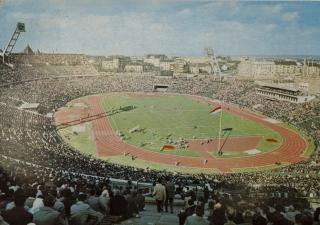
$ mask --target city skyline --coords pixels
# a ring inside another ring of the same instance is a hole
[[[320,30],[316,28],[320,23],[320,2],[277,2],[203,1],[114,1],[75,1],[51,0],[44,2],[37,0],[23,0],[17,1],[8,0],[0,2],[0,27],[1,31],[0,42],[0,48],[4,47],[11,36],[17,22],[25,22],[26,30],[18,41],[15,51],[21,51],[28,43],[34,50],[38,49],[45,52],[80,53],[95,55],[110,55],[114,54],[135,55],[143,55],[149,53],[155,53],[171,55],[197,56],[203,54],[203,47],[213,47],[218,55],[319,55],[320,45]]]

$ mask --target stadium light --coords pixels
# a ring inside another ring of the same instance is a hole
[[[17,30],[20,32],[25,32],[25,24],[20,22],[18,22],[17,25]]]

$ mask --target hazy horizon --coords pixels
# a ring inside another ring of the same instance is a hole
[[[213,47],[217,55],[236,56],[275,56],[280,55],[295,56],[299,55],[308,56],[320,56],[320,31],[318,27],[320,23],[320,2],[306,2],[234,1],[210,1],[176,0],[172,1],[162,0],[139,0],[135,1],[125,0],[114,0],[104,1],[94,0],[89,2],[84,0],[50,0],[46,1],[34,0],[1,0],[0,5],[0,28],[2,32],[0,38],[0,49],[6,45],[14,30],[17,22],[25,22],[27,31],[21,35],[14,51],[19,52],[28,44],[35,50],[50,53],[54,52],[65,53],[81,53],[89,55],[110,55],[119,54],[137,56],[153,53],[182,56],[202,56],[204,47]]]

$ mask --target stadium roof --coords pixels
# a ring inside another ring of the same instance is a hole
[[[260,86],[271,88],[279,89],[289,91],[296,92],[301,91],[298,88],[290,86],[277,84],[260,84]]]

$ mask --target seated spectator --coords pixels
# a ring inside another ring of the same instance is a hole
[[[126,198],[128,205],[128,217],[137,216],[138,216],[139,212],[138,209],[138,207],[136,199],[136,192],[134,191],[131,193],[128,189],[127,193],[128,192],[126,196]]]
[[[184,224],[185,225],[208,225],[209,223],[208,221],[203,218],[204,212],[204,208],[202,206],[198,205],[195,210],[195,214],[193,215],[188,216]]]
[[[38,225],[64,225],[65,223],[64,219],[62,217],[61,213],[60,213],[53,208],[54,206],[55,200],[53,196],[48,195],[46,196],[45,196],[43,200],[44,206],[42,207],[40,207],[39,211],[35,212],[33,216],[33,222]]]
[[[106,214],[108,214],[110,210],[109,208],[110,198],[110,194],[107,187],[103,187],[103,191],[101,193],[99,197],[99,203],[102,211]]]
[[[99,202],[99,198],[100,197],[96,196],[96,192],[95,189],[91,189],[90,191],[90,195],[88,199],[86,201],[87,205],[88,203],[89,205],[93,210],[101,212],[101,207]]]
[[[33,214],[39,211],[41,207],[45,206],[44,205],[43,200],[43,195],[41,194],[37,196],[33,203],[32,208],[28,211]]]
[[[179,224],[182,225],[185,223],[187,217],[193,215],[195,211],[196,205],[194,205],[194,201],[190,198],[187,203],[186,205],[187,205],[186,207],[182,209],[178,215],[179,219]]]
[[[304,225],[313,225],[314,222],[312,216],[307,214],[303,214],[302,218],[301,219],[301,224]]]
[[[73,225],[79,225],[96,224],[100,222],[103,218],[103,214],[92,209],[89,205],[85,203],[85,201],[87,197],[84,193],[80,193],[78,197],[78,201],[74,204],[71,207],[71,218],[70,218]]]
[[[25,195],[21,189],[18,189],[14,194],[14,201],[15,207],[11,209],[7,210],[3,213],[3,219],[8,223],[11,225],[25,225],[31,222],[32,222],[33,216],[33,215],[26,210],[25,211],[24,204],[26,199]]]
[[[255,214],[252,220],[252,225],[267,225],[267,220],[263,217],[260,215],[256,214],[256,216]]]
[[[51,190],[53,191],[50,191],[50,195],[53,196],[54,200],[55,200],[53,208],[59,212],[64,216],[65,216],[65,207],[61,200],[57,198],[57,192],[55,190]]]
[[[294,224],[297,225],[301,225],[302,224],[302,220],[303,214],[300,213],[295,215],[295,220]]]
[[[4,211],[5,209],[6,211],[7,204],[11,202],[13,202],[13,191],[12,189],[12,193],[10,193],[11,191],[8,190],[7,193],[1,193],[0,200],[0,212]]]
[[[110,214],[114,216],[122,216],[126,217],[127,216],[127,212],[128,204],[126,200],[123,195],[121,195],[119,190],[116,190],[114,196],[113,195],[110,199]]]
[[[319,225],[320,223],[319,224],[320,218],[320,207],[316,208],[316,209],[314,213],[314,221],[318,223]]]
[[[225,212],[225,208],[219,203],[218,203],[214,205],[214,210],[212,214],[212,219],[211,217],[210,225],[224,225],[224,224],[226,221]]]
[[[226,223],[225,221],[224,225],[236,225],[234,221],[236,212],[235,212],[234,208],[230,207],[227,207],[226,214]]]
[[[10,225],[5,221],[4,221],[2,216],[0,214],[0,225]]]

